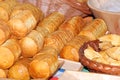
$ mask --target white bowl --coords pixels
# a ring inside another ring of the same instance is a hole
[[[110,31],[110,33],[120,34],[120,10],[119,12],[115,11],[117,12],[112,11],[104,10],[98,7],[102,6],[101,5],[101,3],[99,3],[100,0],[97,0],[98,2],[98,3],[95,4],[95,2],[96,0],[89,0],[88,1],[87,3],[89,7],[93,13],[93,14],[96,18],[100,18],[104,20],[106,23],[108,27],[108,31]],[[104,3],[106,1],[107,4],[107,1],[110,1],[108,0],[104,0]],[[119,0],[115,0],[113,1],[117,1]],[[110,7],[112,7],[111,5]]]

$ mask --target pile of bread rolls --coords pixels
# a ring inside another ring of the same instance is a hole
[[[58,60],[58,56],[59,56],[66,59],[77,61],[79,61],[78,48],[85,42],[91,40],[93,40],[105,34],[107,30],[107,26],[106,25],[102,19],[97,19],[93,20],[91,17],[87,19],[88,18],[83,18],[80,16],[75,16],[71,18],[68,20],[65,19],[64,15],[58,12],[54,12],[45,17],[44,16],[43,12],[35,6],[29,3],[20,3],[15,0],[6,0],[0,2],[0,54],[0,77],[5,78],[17,79],[24,80],[28,80],[32,78],[37,79],[48,79],[55,73],[59,66]]]

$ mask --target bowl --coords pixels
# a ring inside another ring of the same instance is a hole
[[[120,66],[116,66],[102,63],[94,61],[89,59],[84,55],[84,51],[88,46],[88,45],[94,48],[96,48],[95,50],[100,50],[98,49],[97,48],[96,46],[98,46],[98,42],[100,41],[96,40],[94,41],[89,41],[83,44],[84,45],[80,47],[79,51],[80,61],[83,66],[87,68],[90,72],[101,73],[113,75],[120,75]]]
[[[106,23],[108,27],[108,31],[111,33],[119,34],[120,36],[120,8],[119,7],[120,7],[119,3],[120,1],[118,0],[88,0],[88,2],[87,3],[90,9],[95,17],[95,18],[99,18],[103,19]],[[116,9],[116,5],[118,5],[118,7],[117,6],[118,9]],[[107,4],[109,3],[109,4],[107,7],[106,4]],[[110,7],[111,9],[112,10],[109,9]],[[106,10],[105,8],[106,6]],[[112,2],[113,1],[115,2]]]

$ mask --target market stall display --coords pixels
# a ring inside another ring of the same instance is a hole
[[[89,74],[97,76],[102,72],[102,76],[103,75],[107,74],[112,77],[112,75],[119,75],[119,67],[120,61],[119,54],[120,36],[116,34],[109,33],[109,27],[104,19],[96,17],[90,10],[92,10],[87,5],[87,0],[16,0],[0,0],[0,57],[0,79],[7,80],[21,79],[24,80],[43,80],[66,79],[67,75],[69,75],[69,72],[74,72],[75,74],[84,75],[82,72],[86,67]],[[72,74],[71,79],[74,76],[74,79],[80,79],[76,77]],[[88,77],[83,77],[84,79]]]

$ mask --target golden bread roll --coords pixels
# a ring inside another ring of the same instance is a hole
[[[102,36],[106,33],[107,29],[107,27],[105,23],[102,19],[95,19],[87,25],[79,34],[79,35],[83,35],[88,37],[92,40],[94,40],[101,36]]]
[[[0,19],[6,21],[6,22],[10,19],[10,15],[12,11],[12,10],[17,3],[16,0],[4,0],[6,1],[1,1],[0,4]]]
[[[45,39],[44,44],[45,44],[41,51],[33,57],[33,61],[30,64],[29,70],[30,74],[33,78],[40,78],[47,79],[57,70],[58,66],[58,55],[63,46],[74,37],[77,35],[78,31],[80,31],[82,29],[83,25],[79,24],[83,21],[81,17],[77,16],[75,17],[74,17],[66,22],[61,26],[60,27],[62,28],[58,28],[60,29],[56,31],[45,37]],[[77,29],[79,30],[76,30]]]
[[[73,18],[69,20],[64,23],[64,24],[59,27],[59,30],[67,30],[71,32],[76,36],[82,29],[84,27],[85,23],[82,17],[80,16],[74,16],[76,17],[71,17]]]
[[[9,27],[5,22],[0,20],[0,45],[4,42],[9,38],[10,38],[11,33]]]
[[[0,46],[0,68],[2,69],[6,69],[12,66],[14,62],[14,56],[12,52],[7,48],[6,47]]]
[[[74,33],[73,35],[71,32],[63,30],[58,30],[54,32],[46,37],[45,38],[44,43],[44,47],[49,46],[50,46],[55,49],[59,52],[60,52],[64,45],[65,44],[69,41],[74,37]]]
[[[19,44],[17,40],[15,39],[8,39],[6,42],[1,45],[3,47],[9,49],[14,56],[14,61],[18,60],[18,59],[21,55],[21,49]]]
[[[45,36],[50,33],[54,32],[63,22],[65,19],[64,15],[60,14],[62,13],[56,12],[54,12],[52,13],[42,20],[38,25],[36,29],[38,32],[39,30],[40,34],[42,29],[40,28],[44,28],[44,32],[43,30],[42,33],[43,31]],[[45,32],[45,30],[46,30],[46,31]]]
[[[26,10],[24,10],[21,14],[16,16],[16,17],[11,18],[8,22],[8,24],[12,33],[13,36],[15,36],[15,38],[21,39],[21,38],[26,36],[34,27],[35,29],[35,27],[37,23],[34,17],[30,11]]]
[[[7,78],[7,74],[5,70],[4,69],[0,69],[0,78]]]
[[[43,47],[44,37],[41,35],[43,34],[41,34],[37,31],[36,30],[32,30],[28,35],[20,40],[20,44],[22,52],[22,56],[25,57],[32,57]]]
[[[86,23],[86,25],[78,35],[78,36],[73,39],[64,46],[60,53],[60,57],[71,60],[75,61],[79,61],[79,55],[78,51],[79,53],[79,48],[86,42],[90,40],[93,40],[103,35],[107,31],[107,27],[103,20],[99,19],[97,19],[93,21],[90,20],[90,23]],[[85,18],[84,19],[85,21]]]
[[[44,37],[56,30],[59,26],[64,20],[64,16],[61,14],[57,12],[55,12],[51,14],[40,22],[36,29],[37,30],[32,30],[29,34],[20,40],[20,44],[22,51],[22,56],[25,57],[33,57],[36,53],[42,49],[44,41]]]
[[[30,80],[30,77],[28,69],[29,64],[31,61],[32,60],[27,58],[23,58],[19,60],[11,67],[10,68],[8,72],[8,78],[14,79],[17,80]]]
[[[18,5],[14,8],[12,14],[11,12],[11,16],[12,16],[8,22],[9,26],[13,36],[14,36],[19,39],[20,39],[26,36],[31,30],[35,28],[38,22],[42,20],[43,16],[43,13],[36,7],[30,4],[22,4]],[[15,11],[18,13],[13,12]]]
[[[20,3],[18,4],[14,7],[12,12],[10,16],[10,18],[16,17],[18,15],[22,13],[23,13],[24,10],[27,10],[31,12],[34,17],[37,23],[38,22],[42,20],[44,16],[42,11],[37,7],[32,4],[28,3]]]
[[[54,48],[59,52],[60,52],[60,51],[64,45],[79,33],[82,29],[84,25],[84,23],[83,19],[79,16],[76,16],[74,17],[62,24],[59,28],[60,29],[56,31],[46,37],[45,36],[44,46],[50,46]]]
[[[47,79],[55,73],[58,68],[58,58],[57,51],[55,49],[48,47],[50,48],[45,48],[41,51],[34,57],[32,62],[30,63],[29,70],[31,77],[34,78]]]
[[[86,25],[93,21],[94,20],[93,17],[89,16],[87,17],[86,17],[83,19],[86,24]]]
[[[62,49],[60,52],[60,57],[66,59],[75,61],[79,61],[79,55],[78,51],[79,53],[79,48],[86,42],[90,40],[90,39],[85,36],[79,35],[77,36],[66,44]]]

